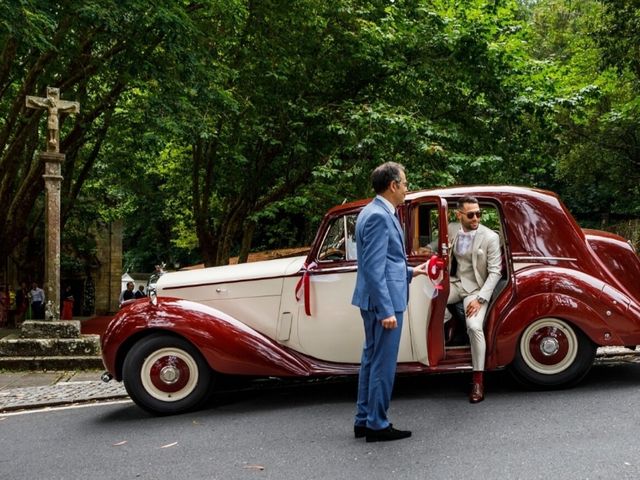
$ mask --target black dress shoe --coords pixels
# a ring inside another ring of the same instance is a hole
[[[411,436],[411,431],[397,430],[390,425],[386,428],[381,430],[375,430],[369,429],[366,433],[366,442],[373,442],[392,441],[407,438]]]
[[[369,429],[365,426],[354,425],[354,434],[355,438],[361,438],[365,437],[367,433],[370,429]],[[390,426],[394,425],[390,423],[389,426]]]
[[[354,425],[354,434],[355,438],[360,438],[365,437],[369,429],[365,426]]]

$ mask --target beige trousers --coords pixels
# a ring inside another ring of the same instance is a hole
[[[484,321],[488,307],[488,302],[483,304],[477,314],[471,317],[465,317],[468,336],[469,336],[471,348],[473,371],[484,371],[486,349],[486,343],[483,328]],[[479,290],[471,293],[466,292],[462,287],[459,281],[450,284],[450,290],[447,304],[454,304],[463,301],[465,313],[469,303],[474,300],[479,292]],[[453,315],[446,309],[444,320],[446,322],[450,320]]]

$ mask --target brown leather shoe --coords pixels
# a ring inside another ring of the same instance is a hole
[[[470,403],[476,403],[480,402],[484,400],[484,392],[483,385],[478,383],[473,383],[471,389],[470,393],[469,398]]]

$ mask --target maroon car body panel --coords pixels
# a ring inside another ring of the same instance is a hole
[[[115,378],[120,380],[121,374],[116,364],[123,362],[122,353],[118,348],[123,339],[134,338],[142,334],[158,331],[168,332],[184,337],[197,347],[212,368],[220,373],[239,374],[248,374],[262,376],[305,376],[309,374],[307,366],[286,350],[273,341],[220,311],[198,303],[180,299],[163,297],[158,299],[157,304],[145,300],[141,300],[130,306],[110,324],[102,339],[104,360],[108,371],[116,373]]]

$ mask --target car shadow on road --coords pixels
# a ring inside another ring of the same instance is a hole
[[[323,379],[295,380],[269,379],[264,380],[223,378],[217,385],[217,389],[212,397],[196,414],[241,414],[324,406],[349,407],[355,404],[358,380],[354,377],[332,377]],[[470,379],[470,372],[427,375],[399,376],[396,380],[393,396],[394,401],[407,400],[450,402],[460,407],[469,405],[466,397]],[[578,396],[609,392],[614,389],[638,388],[640,384],[640,363],[597,364],[579,384],[571,390]],[[521,387],[505,369],[486,374],[487,399],[484,408],[503,408],[506,402],[526,404],[534,399],[554,399],[554,391],[534,392]],[[124,422],[168,418],[151,415],[133,404],[128,404],[107,414],[102,420]],[[191,412],[176,417],[195,414]]]

